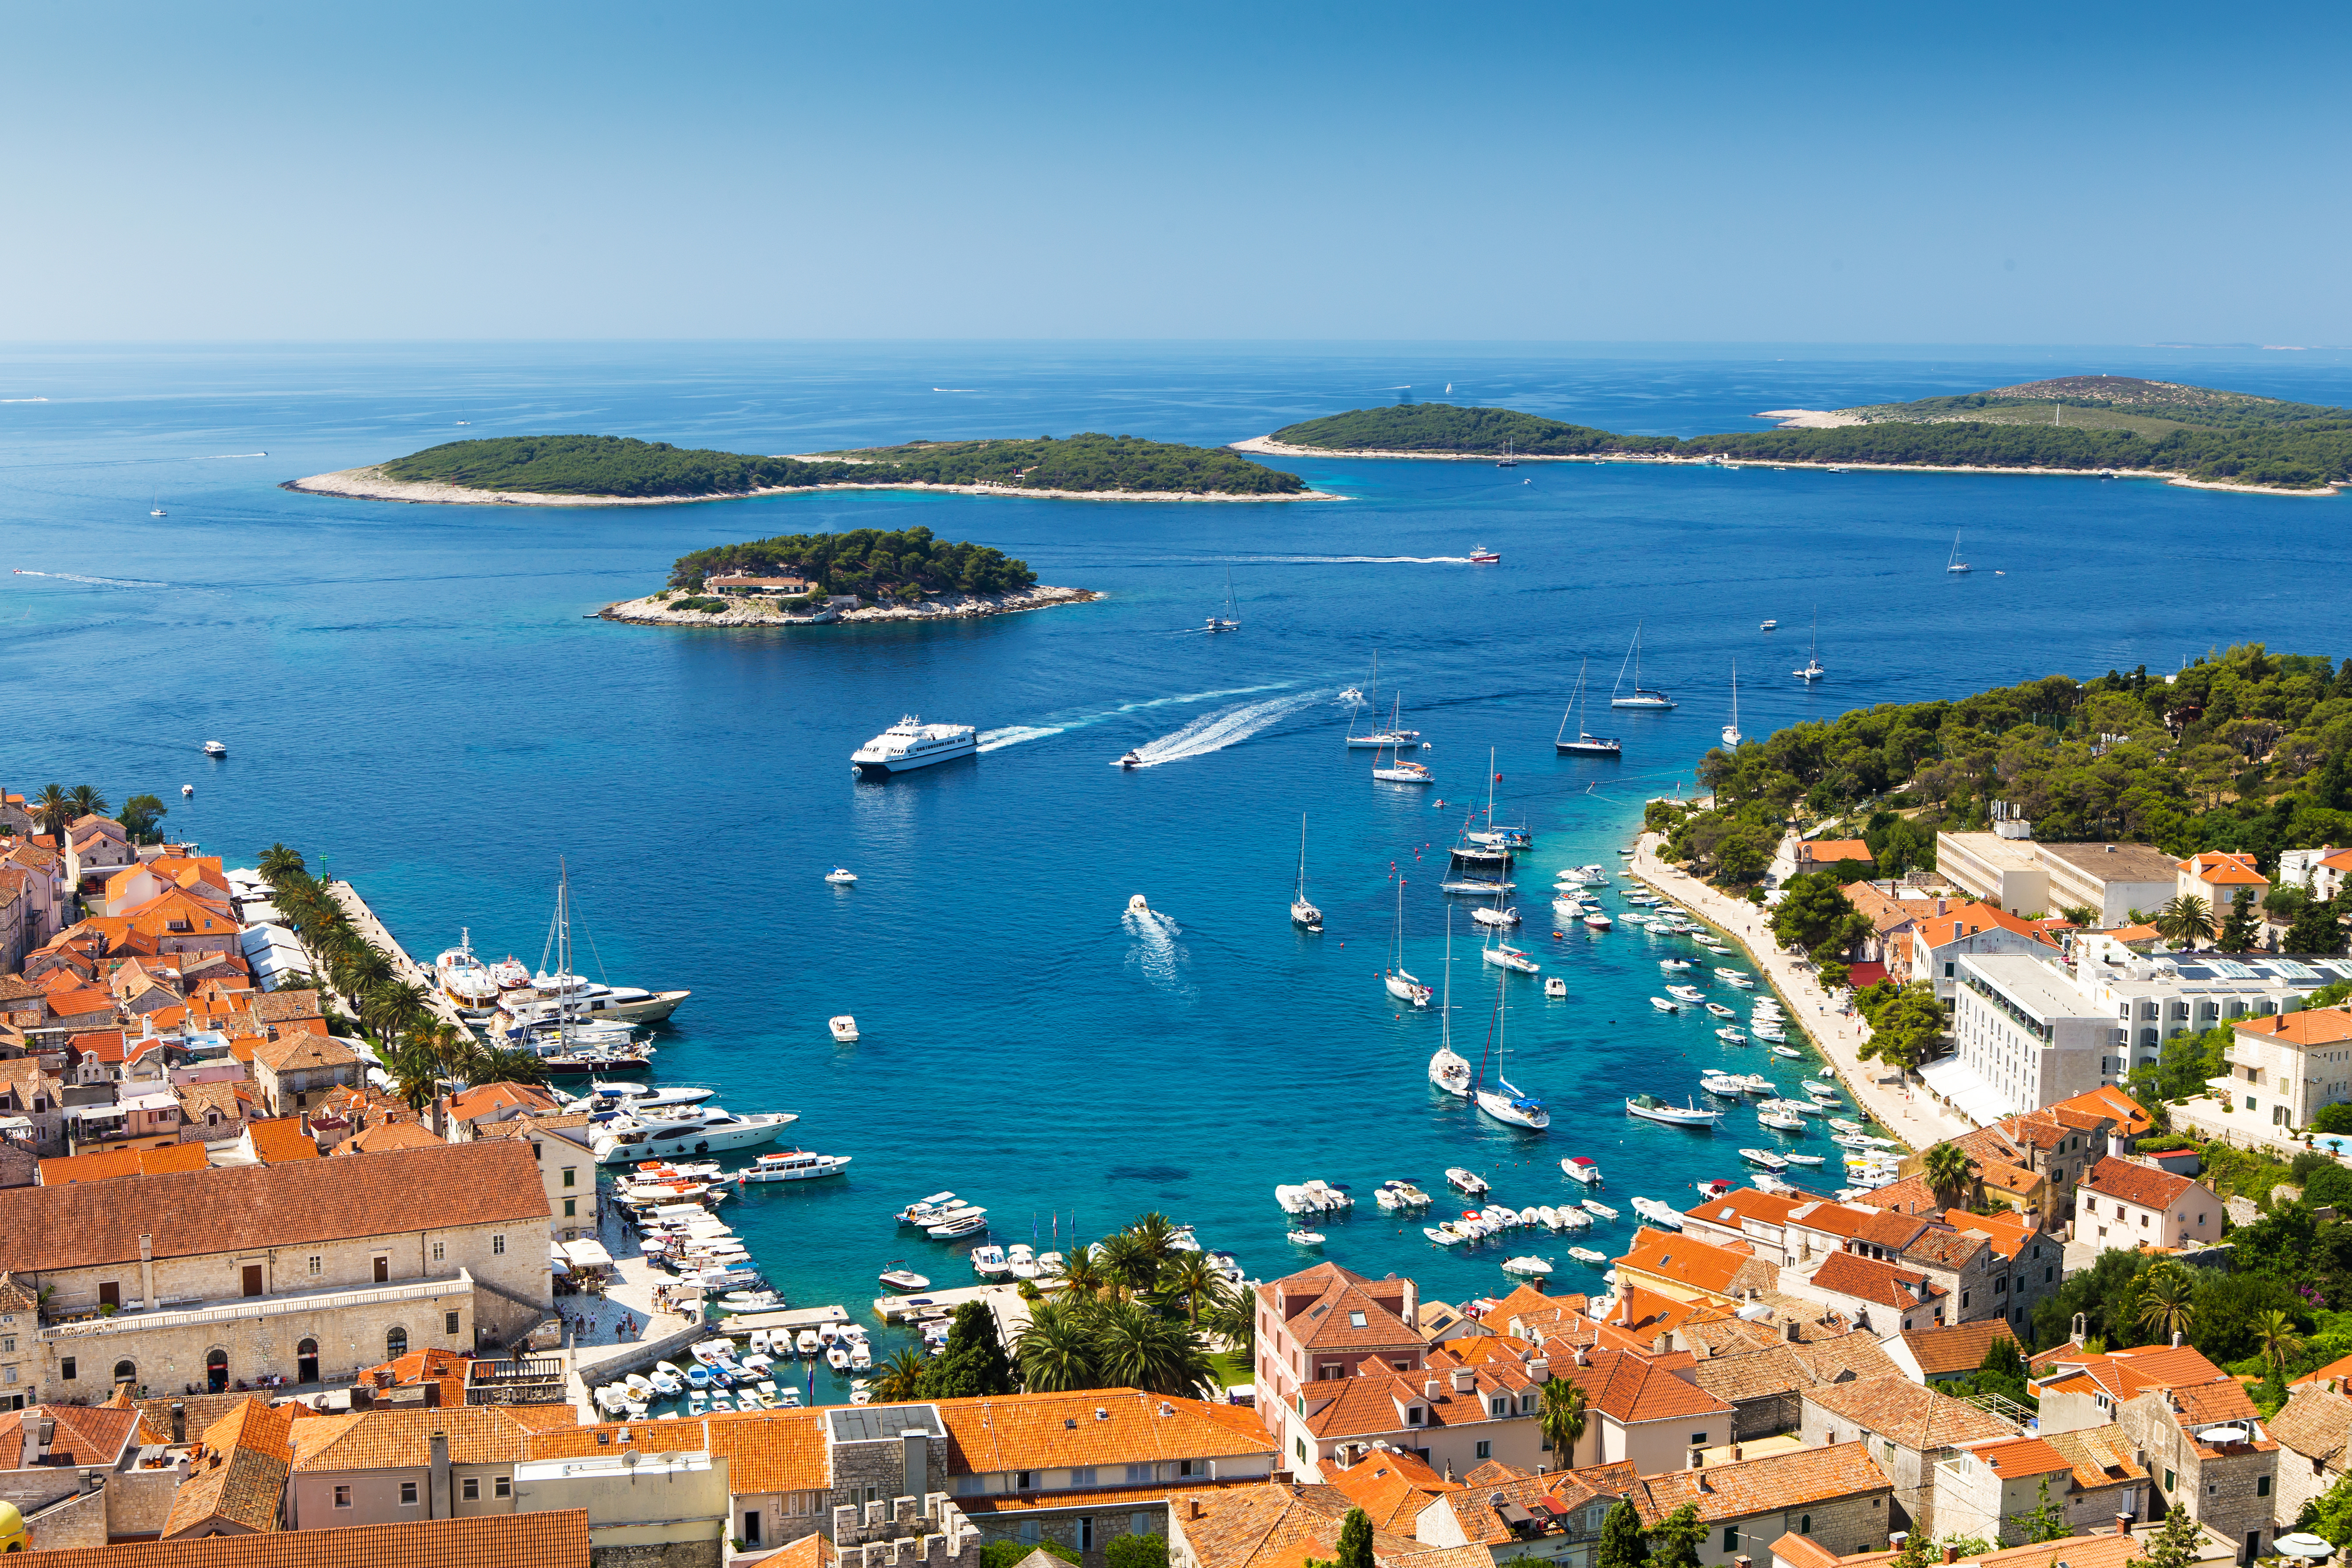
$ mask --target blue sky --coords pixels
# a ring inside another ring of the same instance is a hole
[[[1903,343],[2352,342],[2352,135],[2340,77],[2352,7],[1402,5],[285,5],[16,6],[8,18],[0,339],[1143,338]]]

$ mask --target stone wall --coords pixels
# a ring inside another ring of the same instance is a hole
[[[725,1559],[726,1542],[720,1538],[699,1542],[610,1545],[591,1544],[589,1554],[591,1568],[719,1568]]]
[[[942,1492],[933,1490],[921,1499],[902,1495],[857,1506],[837,1506],[831,1511],[830,1527],[841,1568],[910,1568],[917,1563],[930,1568],[977,1568],[983,1537],[960,1508]]]
[[[1109,1542],[1135,1532],[1171,1535],[1169,1507],[1165,1498],[1092,1506],[1075,1500],[1063,1508],[1027,1510],[1015,1516],[984,1516],[977,1521],[982,1545],[1006,1540],[1032,1547],[1049,1541],[1080,1554],[1085,1568],[1105,1568]],[[1145,1528],[1135,1528],[1139,1519]]]
[[[176,1465],[161,1468],[118,1471],[108,1476],[103,1494],[106,1500],[106,1528],[111,1537],[160,1534],[181,1482]]]
[[[68,1498],[35,1514],[28,1510],[26,1521],[29,1547],[41,1552],[89,1548],[104,1548],[108,1543],[107,1500],[103,1490],[95,1490]],[[78,1471],[65,1471],[69,1479],[78,1479]]]

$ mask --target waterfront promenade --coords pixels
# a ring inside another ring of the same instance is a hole
[[[1738,943],[1784,1000],[1790,1017],[1802,1025],[1854,1101],[1890,1134],[1915,1151],[1972,1130],[1975,1124],[1912,1090],[1891,1067],[1860,1059],[1858,1050],[1868,1035],[1868,1025],[1825,992],[1809,964],[1780,948],[1769,931],[1768,911],[1713,888],[1659,857],[1660,834],[1643,833],[1631,865],[1633,874]]]

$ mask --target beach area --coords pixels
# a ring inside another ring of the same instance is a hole
[[[837,484],[770,487],[693,496],[636,497],[581,495],[488,490],[435,482],[410,482],[388,478],[377,465],[280,482],[279,488],[301,494],[436,505],[498,505],[547,507],[652,507],[745,499],[828,491],[904,491],[1030,499],[1109,501],[1244,503],[1340,500],[1345,497],[1312,490],[1286,494],[1091,491],[914,482],[869,485]]]
[[[2197,481],[2161,470],[2128,469],[2099,470],[2042,466],[1944,465],[1843,461],[1834,464],[1786,458],[1735,460],[1714,455],[1691,457],[1642,454],[1585,455],[1546,455],[1519,452],[1512,455],[1517,464],[1632,465],[1732,469],[1771,468],[1847,473],[1861,472],[2052,476],[2157,480],[2174,486],[2242,495],[2314,497],[2336,497],[2342,487],[2331,485],[2305,490]],[[1302,458],[1402,459],[1493,464],[1498,454],[1297,447],[1265,435],[1229,444],[1232,450],[1250,455]],[[1785,410],[1756,416],[1765,418],[1790,417],[1780,428],[1831,428],[1863,422],[1820,411]],[[1807,424],[1793,415],[1826,422]]]
[[[738,606],[715,613],[681,608],[655,594],[606,605],[597,618],[634,624],[675,626],[771,627],[980,618],[1089,601],[1105,596],[1092,590],[1039,585],[1002,594],[939,594],[914,604],[874,604],[820,617],[788,615],[773,601],[746,596]]]

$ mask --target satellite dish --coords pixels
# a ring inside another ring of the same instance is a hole
[[[621,1457],[621,1462],[626,1467],[634,1467],[642,1461],[642,1451],[633,1448],[624,1451]]]
[[[658,1462],[667,1465],[675,1465],[681,1461],[684,1456],[682,1452],[677,1450],[669,1450],[658,1456]]]

